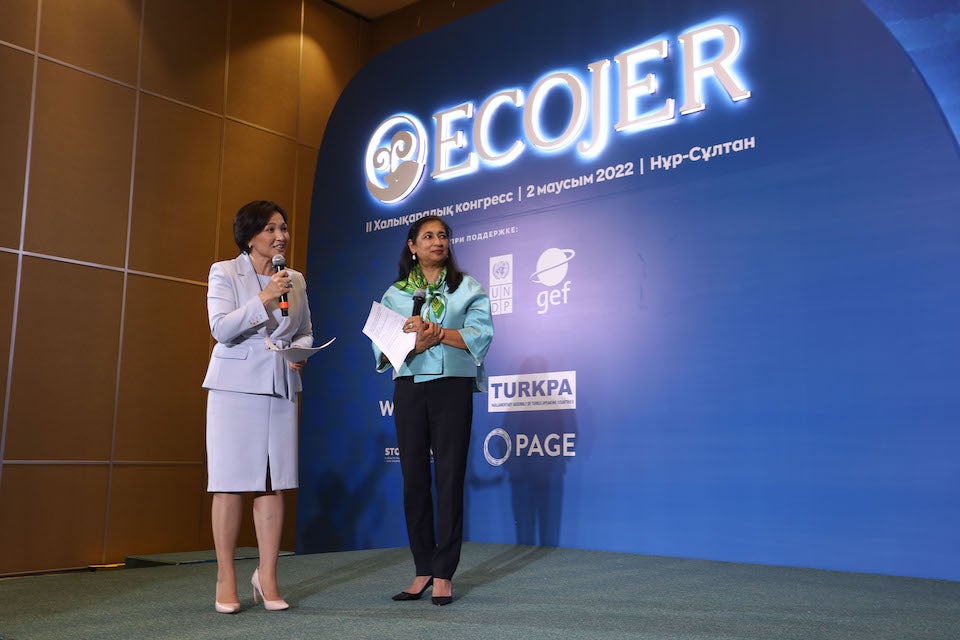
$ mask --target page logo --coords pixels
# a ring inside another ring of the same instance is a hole
[[[495,467],[502,466],[513,455],[518,458],[537,458],[576,457],[576,433],[550,433],[545,435],[517,433],[515,439],[511,439],[511,434],[502,428],[494,428],[486,436],[483,445],[484,457],[488,464]]]

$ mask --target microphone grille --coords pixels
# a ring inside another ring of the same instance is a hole
[[[277,254],[272,257],[272,263],[274,267],[284,267],[286,263],[285,262],[285,257],[281,254]]]
[[[418,299],[425,299],[425,290],[422,288],[417,288],[413,294],[413,298]]]

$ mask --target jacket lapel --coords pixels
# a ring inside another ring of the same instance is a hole
[[[258,296],[261,290],[257,275],[253,268],[252,262],[247,254],[242,254],[235,259],[237,278],[237,287],[239,296],[238,305],[242,305],[253,297]],[[261,326],[258,332],[267,336],[266,326]]]
[[[236,271],[238,278],[238,290],[243,297],[237,301],[242,304],[247,300],[254,295],[258,295],[260,291],[259,284],[250,259],[245,253],[235,259]]]

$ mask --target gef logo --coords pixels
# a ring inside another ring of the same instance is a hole
[[[540,291],[537,295],[537,302],[538,314],[545,314],[553,307],[567,303],[572,281],[566,279],[568,264],[575,255],[574,250],[570,249],[549,248],[541,254],[537,262],[536,270],[530,277],[530,281],[546,286],[547,290]]]

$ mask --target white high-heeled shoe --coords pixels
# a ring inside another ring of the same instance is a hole
[[[241,607],[239,603],[222,603],[218,601],[215,601],[215,608],[216,612],[224,614],[234,614],[239,612]]]
[[[268,600],[263,595],[263,591],[260,584],[258,569],[256,569],[251,578],[251,584],[253,588],[253,595],[254,603],[258,604],[258,597],[263,600],[264,608],[269,611],[281,611],[289,608],[289,604],[282,599],[276,600]]]

